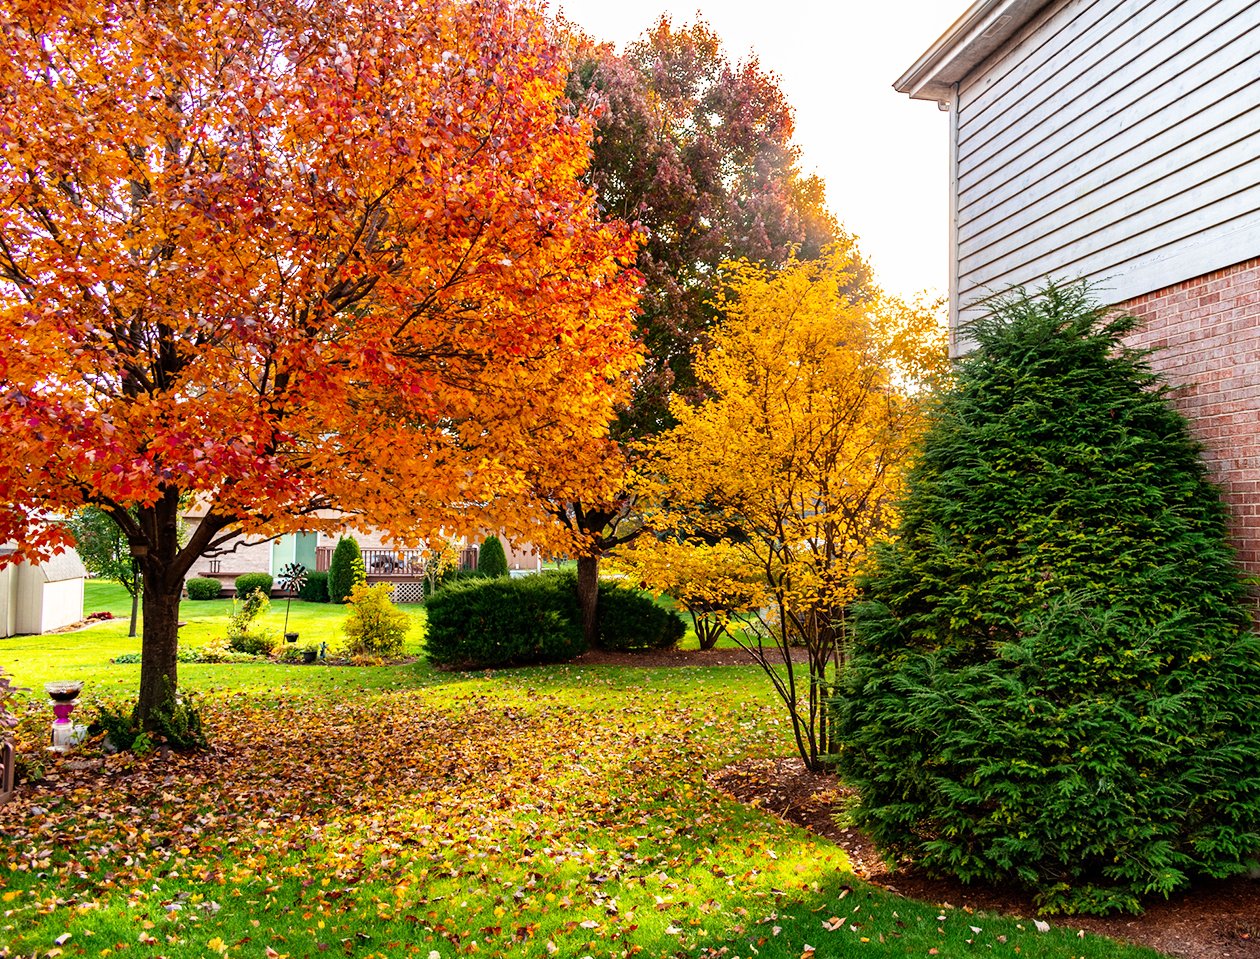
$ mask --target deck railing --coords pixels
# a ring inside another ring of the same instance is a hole
[[[362,554],[365,570],[369,578],[381,576],[422,576],[424,572],[424,551],[416,549],[362,549]],[[460,570],[473,570],[477,568],[479,550],[477,546],[468,546],[460,549],[457,565]],[[333,547],[321,546],[316,548],[315,571],[327,572],[330,566]]]

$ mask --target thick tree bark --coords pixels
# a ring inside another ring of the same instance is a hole
[[[177,578],[170,583],[166,577],[145,574],[143,581],[143,631],[140,685],[137,717],[141,727],[150,728],[151,717],[172,699],[177,687],[178,615],[183,578]]]
[[[583,632],[587,645],[593,648],[598,644],[598,566],[599,558],[595,556],[580,556],[577,561],[577,592],[582,621]]]

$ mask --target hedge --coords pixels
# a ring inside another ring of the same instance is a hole
[[[216,599],[220,597],[222,590],[222,585],[218,579],[203,577],[189,579],[186,583],[186,592],[190,600],[201,601]]]

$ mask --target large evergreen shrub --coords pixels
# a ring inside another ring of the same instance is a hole
[[[431,595],[426,604],[427,617],[426,652],[430,661],[446,667],[477,668],[565,661],[585,651],[574,585],[572,578],[541,576],[519,578],[479,578],[453,582]]]
[[[347,537],[340,537],[335,547],[329,564],[327,588],[330,601],[336,603],[346,603],[353,587],[359,580],[358,570],[362,565],[362,556],[360,548],[354,539]]]
[[[1196,876],[1229,876],[1260,848],[1260,642],[1249,632],[1217,492],[1206,480],[1196,444],[1141,354],[1120,342],[1137,321],[1098,310],[1081,288],[1050,288],[1039,295],[1010,298],[971,330],[977,349],[959,365],[954,385],[940,398],[905,494],[897,536],[879,549],[856,612],[852,659],[837,716],[843,774],[862,794],[857,820],[887,853],[910,856],[930,871],[969,880],[1016,881],[1034,890],[1045,911],[1138,911],[1140,896],[1177,890]]]
[[[477,569],[480,574],[487,577],[499,577],[510,575],[505,552],[500,540],[496,535],[491,535],[486,539],[479,552]]]

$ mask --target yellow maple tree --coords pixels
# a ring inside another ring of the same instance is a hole
[[[855,595],[855,576],[871,542],[890,527],[901,472],[918,436],[927,388],[945,369],[944,334],[933,304],[910,305],[879,292],[856,299],[845,292],[860,261],[853,245],[835,245],[819,261],[792,262],[777,271],[746,264],[732,266],[730,287],[718,305],[722,318],[706,349],[695,356],[695,370],[705,399],[692,405],[677,400],[671,408],[678,425],[644,446],[636,486],[652,505],[646,517],[657,538],[642,537],[627,557],[644,581],[666,590],[674,587],[679,564],[698,563],[709,570],[691,581],[703,600],[721,603],[732,582],[756,570],[759,600],[733,613],[742,625],[731,634],[756,657],[789,707],[800,754],[815,769],[826,740],[824,697],[842,658],[845,610]],[[805,657],[803,677],[796,659]]]

